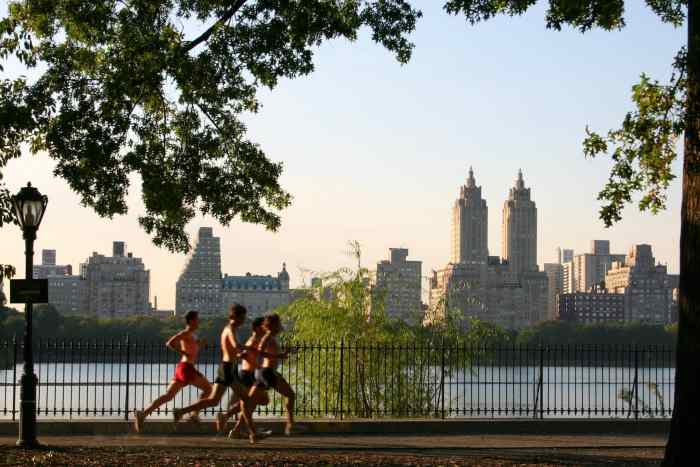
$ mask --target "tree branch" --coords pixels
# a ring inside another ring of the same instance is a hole
[[[183,48],[184,52],[188,52],[203,42],[207,41],[216,29],[216,28],[230,20],[237,11],[242,7],[246,0],[236,0],[233,6],[220,18],[210,27],[194,40],[185,42],[185,44]]]

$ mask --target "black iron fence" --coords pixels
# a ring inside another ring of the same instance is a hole
[[[619,418],[670,417],[673,409],[674,367],[674,349],[658,346],[510,346],[452,345],[436,341],[406,345],[372,345],[353,342],[293,344],[296,351],[278,369],[296,391],[296,414],[303,417],[322,418],[432,417],[443,418],[466,417],[596,417]],[[135,342],[126,340],[80,340],[40,339],[35,342],[35,370],[39,379],[37,398],[37,415],[50,418],[103,417],[128,417],[164,392],[172,378],[177,356],[160,342]],[[0,340],[0,417],[14,419],[18,414],[22,348],[20,339]],[[220,357],[218,349],[207,347],[201,351],[198,368],[211,382],[214,378]],[[172,401],[160,408],[153,416],[169,417],[173,408],[187,405],[200,397],[195,388],[187,387]],[[282,399],[272,391],[270,404],[256,409],[260,416],[279,416],[283,414]],[[204,413],[210,415],[224,407],[226,400]]]

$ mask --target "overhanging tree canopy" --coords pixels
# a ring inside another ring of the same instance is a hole
[[[86,205],[107,218],[128,211],[125,200],[131,172],[139,174],[146,213],[138,220],[157,245],[184,252],[190,247],[184,228],[197,212],[210,215],[226,226],[234,217],[275,230],[280,224],[279,211],[289,205],[291,197],[278,183],[283,165],[270,161],[260,147],[247,138],[242,115],[258,110],[257,90],[261,87],[273,88],[280,78],[293,78],[313,72],[313,47],[331,38],[355,39],[361,26],[370,28],[373,39],[394,53],[401,64],[409,60],[413,46],[407,39],[421,13],[400,0],[27,0],[9,2],[9,14],[0,21],[0,60],[16,57],[26,68],[35,68],[40,75],[33,83],[24,78],[0,80],[0,225],[13,220],[7,208],[8,192],[2,186],[1,169],[9,159],[19,157],[22,143],[29,143],[32,152],[44,151],[57,162],[55,174],[65,179]]]

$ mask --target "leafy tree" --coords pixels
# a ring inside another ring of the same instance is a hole
[[[24,328],[24,315],[11,308],[0,309],[0,339],[10,340],[15,336],[21,336]]]
[[[696,261],[700,250],[700,13],[700,3],[695,0],[645,0],[649,8],[664,22],[679,27],[687,22],[688,46],[679,52],[673,63],[674,74],[669,85],[662,85],[644,75],[633,88],[633,100],[637,110],[627,115],[620,128],[602,136],[587,129],[587,137],[584,142],[584,153],[590,157],[611,152],[613,166],[608,182],[598,196],[604,204],[599,215],[607,226],[620,219],[623,207],[640,192],[639,209],[655,212],[665,207],[667,187],[673,178],[671,164],[676,158],[676,141],[684,134],[684,155],[680,253],[679,320],[674,414],[664,465],[688,465],[693,462],[695,451],[695,434],[700,428],[700,400],[696,397],[700,389],[700,287],[700,262]],[[585,32],[595,27],[613,31],[625,26],[623,0],[549,0],[549,8],[546,13],[546,27],[559,30],[567,24]],[[448,0],[444,7],[450,14],[463,14],[472,25],[501,14],[521,15],[535,4],[537,0]]]
[[[290,362],[293,377],[310,383],[303,388],[313,388],[315,392],[298,397],[299,404],[307,403],[310,414],[322,402],[330,401],[336,412],[367,418],[385,415],[422,416],[436,415],[443,407],[449,409],[451,401],[446,381],[461,371],[470,371],[475,362],[484,363],[493,357],[493,347],[510,342],[510,334],[496,326],[474,319],[464,322],[459,312],[449,311],[446,318],[431,326],[422,326],[420,320],[402,320],[388,316],[385,311],[383,296],[377,295],[371,286],[369,271],[361,266],[360,244],[352,241],[350,254],[357,259],[357,269],[342,269],[322,276],[322,280],[302,298],[278,310],[286,322],[286,339],[298,343],[299,351]]]
[[[34,322],[34,327],[35,331],[38,336],[54,336],[60,334],[62,327],[64,324],[64,317],[56,309],[53,305],[47,304],[39,304],[34,306],[33,312]]]
[[[132,173],[140,175],[145,214],[138,219],[157,245],[184,252],[190,247],[184,228],[198,211],[213,217],[226,226],[236,217],[275,230],[281,224],[278,211],[289,205],[292,197],[277,183],[283,166],[269,160],[261,148],[247,138],[242,116],[259,110],[258,89],[275,87],[281,78],[295,78],[313,72],[313,49],[326,40],[340,38],[355,40],[360,29],[368,27],[374,40],[395,54],[401,64],[409,59],[413,45],[407,39],[421,13],[402,0],[56,0],[17,0],[8,2],[8,15],[0,20],[0,64],[13,57],[39,77],[32,81],[24,77],[0,79],[0,225],[13,221],[1,169],[10,159],[19,157],[23,143],[33,152],[45,151],[56,163],[55,175],[64,178],[85,204],[107,218],[127,211],[125,198]],[[199,33],[185,33],[183,23]]]
[[[392,323],[384,313],[383,300],[370,290],[369,271],[361,266],[361,254],[359,242],[351,242],[349,254],[357,259],[357,269],[346,268],[321,276],[322,284],[311,287],[306,296],[278,310],[286,323],[287,332],[284,337],[299,350],[289,364],[291,374],[302,375],[316,386],[317,390],[300,398],[300,404],[308,404],[310,409],[325,401],[330,401],[334,413],[353,416],[370,417],[395,410],[395,406],[390,407],[391,402],[400,403],[391,387],[406,387],[405,377],[401,371],[401,359],[405,352],[400,349],[400,340],[406,335],[399,323]],[[389,380],[381,377],[377,360],[377,347],[395,345],[391,358],[381,365],[390,376]],[[310,359],[319,358],[322,364],[306,366],[308,350]]]
[[[311,381],[316,390],[313,394],[305,394],[299,398],[300,409],[306,403],[311,410],[323,401],[330,401],[336,413],[364,417],[371,417],[384,413],[405,410],[406,406],[396,407],[414,400],[407,392],[408,385],[404,371],[406,350],[401,345],[408,336],[407,328],[397,321],[389,320],[384,312],[383,301],[373,294],[369,285],[369,271],[361,266],[359,243],[355,242],[350,245],[352,255],[356,257],[358,264],[357,270],[345,269],[322,275],[322,284],[311,288],[310,292],[304,297],[278,310],[286,323],[286,339],[292,341],[299,351],[290,362],[290,371]],[[376,364],[378,349],[392,346],[391,357],[380,365]],[[318,358],[320,363],[307,365],[306,351],[309,359]],[[396,391],[401,391],[403,398],[397,397]]]
[[[0,281],[2,281],[4,277],[5,278],[13,278],[16,272],[15,269],[12,265],[0,264]]]

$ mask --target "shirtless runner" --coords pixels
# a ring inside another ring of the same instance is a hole
[[[241,364],[239,368],[239,377],[248,390],[250,409],[250,413],[254,412],[255,408],[260,405],[265,405],[270,402],[266,391],[258,391],[254,400],[249,398],[255,382],[255,371],[260,367],[260,353],[258,349],[259,342],[265,334],[265,330],[262,326],[264,320],[263,316],[253,319],[252,326],[252,333],[245,344]],[[240,411],[240,405],[237,400],[233,400],[227,412],[217,414],[216,423],[217,433],[223,433],[227,420]],[[229,434],[229,437],[239,437],[241,420],[240,418]]]
[[[204,340],[198,339],[195,332],[198,328],[199,320],[197,311],[190,311],[185,314],[186,328],[169,339],[166,343],[166,347],[180,354],[181,358],[177,365],[173,379],[165,393],[155,400],[146,409],[135,411],[135,431],[141,433],[145,419],[160,406],[172,400],[179,391],[187,385],[191,384],[202,390],[202,397],[206,397],[211,391],[211,386],[207,379],[194,366],[197,360],[200,349],[204,344]]]
[[[240,380],[237,369],[237,365],[242,349],[236,338],[236,330],[244,323],[247,311],[245,307],[239,304],[233,304],[230,309],[229,321],[222,331],[221,336],[221,342],[222,358],[212,390],[206,398],[201,399],[196,403],[184,408],[173,410],[174,422],[179,421],[183,414],[193,411],[198,411],[218,404],[229,386],[234,392],[234,397],[238,399],[241,409],[241,417],[247,426],[251,444],[256,442],[257,437],[248,405],[248,398],[246,389]]]
[[[294,423],[293,413],[294,411],[295,393],[288,383],[280,373],[276,371],[278,364],[278,360],[286,358],[290,352],[288,349],[280,353],[278,344],[276,338],[282,328],[279,315],[272,314],[265,317],[263,324],[265,330],[265,334],[258,345],[258,349],[264,357],[262,368],[256,372],[256,384],[250,392],[250,399],[255,400],[259,392],[272,388],[285,398],[285,407],[287,414],[287,422],[285,428],[285,435],[291,436]]]

